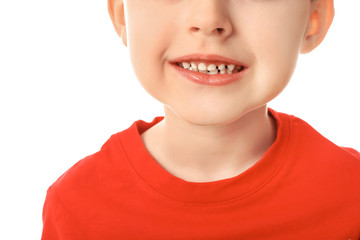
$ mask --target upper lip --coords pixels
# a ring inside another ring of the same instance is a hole
[[[191,54],[187,55],[170,60],[170,63],[190,62],[195,61],[200,61],[206,63],[216,62],[220,62],[226,64],[232,64],[246,67],[247,66],[243,63],[239,61],[226,57],[214,54]]]

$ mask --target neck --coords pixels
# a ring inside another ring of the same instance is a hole
[[[233,177],[248,169],[258,161],[275,140],[276,136],[276,127],[274,121],[268,114],[266,106],[264,106],[246,114],[237,120],[228,124],[220,126],[200,126],[194,125],[180,118],[169,108],[165,107],[165,119],[151,128],[141,136],[146,147],[150,153],[158,162],[163,167],[172,174],[187,181],[196,182],[205,182],[218,180]]]

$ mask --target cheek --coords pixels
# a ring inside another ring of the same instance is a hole
[[[263,21],[265,26],[257,29],[259,31],[251,31],[252,35],[250,36],[253,40],[249,39],[252,45],[251,49],[254,51],[256,72],[255,80],[256,88],[263,90],[258,92],[259,95],[268,96],[269,99],[276,97],[285,87],[289,81],[295,68],[306,27],[306,11],[293,11],[292,16],[277,14],[278,18],[266,21]]]
[[[164,67],[166,63],[164,58],[166,50],[169,48],[171,41],[169,31],[169,26],[170,22],[163,21],[164,18],[157,13],[156,14],[149,11],[142,12],[138,10],[128,16],[128,23],[127,27],[128,35],[128,42],[130,57],[135,74],[142,85],[148,93],[159,100],[160,93],[163,92],[164,84]]]

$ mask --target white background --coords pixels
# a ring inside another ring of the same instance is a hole
[[[60,1],[44,0],[8,0],[0,2],[0,195],[0,239],[40,239],[42,227],[41,212],[47,188],[65,171],[80,159],[99,150],[102,144],[113,134],[130,126],[132,122],[138,119],[149,121],[156,115],[162,115],[162,106],[144,91],[133,75],[130,64],[127,51],[114,31],[107,13],[107,1],[64,0]],[[360,23],[360,0],[340,0],[336,3],[336,17],[328,36],[320,47],[311,53],[300,57],[297,69],[289,86],[278,98],[268,105],[274,109],[301,117],[324,135],[339,145],[352,147],[360,151],[360,116],[359,111],[360,69],[360,37],[358,27]]]

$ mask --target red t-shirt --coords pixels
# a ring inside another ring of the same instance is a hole
[[[217,239],[276,240],[316,240],[356,240],[360,239],[360,155],[355,150],[340,148],[329,141],[300,119],[270,110],[276,120],[278,129],[276,141],[256,164],[241,174],[232,178],[205,183],[187,182],[170,174],[155,161],[147,151],[139,135],[164,118],[158,117],[150,123],[137,121],[129,128],[112,136],[103,146],[100,151],[81,160],[61,176],[48,190],[43,213],[43,240],[58,239],[68,240],[91,239],[170,239],[213,240]]]

